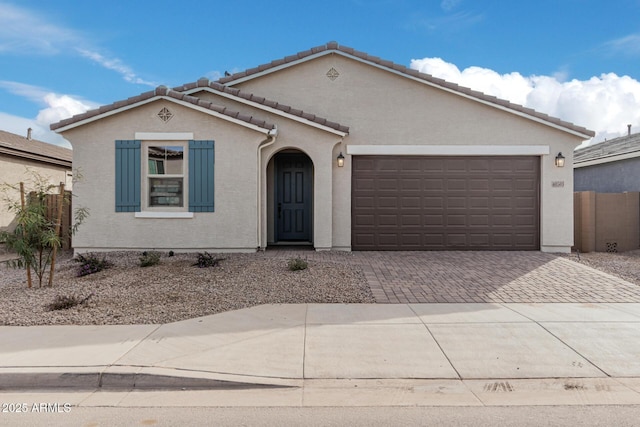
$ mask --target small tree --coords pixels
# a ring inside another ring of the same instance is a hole
[[[5,242],[7,249],[15,252],[18,256],[17,260],[12,261],[11,265],[15,268],[26,268],[30,279],[30,272],[34,273],[38,279],[39,286],[42,287],[47,267],[51,265],[53,252],[61,246],[61,240],[56,231],[56,222],[52,219],[47,218],[46,203],[46,197],[56,186],[48,183],[40,176],[32,171],[33,186],[25,202],[23,183],[18,186],[4,184],[5,200],[9,211],[16,213],[16,226],[14,230],[0,232],[0,240]],[[74,232],[87,215],[86,209],[76,209],[75,222],[70,232]],[[17,201],[10,197],[9,192],[19,190],[21,194],[21,200]],[[64,200],[63,203],[70,203],[70,200]]]

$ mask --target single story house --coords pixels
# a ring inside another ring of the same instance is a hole
[[[0,184],[16,185],[24,181],[26,186],[34,178],[33,174],[37,174],[51,184],[56,185],[64,182],[67,189],[71,189],[72,181],[72,150],[62,147],[32,139],[31,129],[27,129],[26,137],[0,130]],[[0,230],[13,229],[13,224],[15,220],[15,213],[8,211],[3,200],[0,206]],[[7,196],[19,201],[19,191],[9,193]]]
[[[598,193],[609,193],[640,192],[640,133],[632,134],[630,125],[628,135],[594,144],[574,151],[574,179],[575,191],[594,191]]]
[[[163,87],[63,120],[50,126],[73,144],[74,166],[83,169],[83,180],[75,184],[76,204],[90,209],[90,215],[74,238],[75,251],[146,249],[193,251],[254,251],[281,244],[308,244],[319,250],[537,250],[567,253],[573,244],[573,179],[572,154],[575,147],[594,134],[590,130],[332,42],[213,81],[204,78],[172,89]]]

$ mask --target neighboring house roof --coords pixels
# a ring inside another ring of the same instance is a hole
[[[0,130],[0,154],[3,154],[20,158],[62,166],[71,169],[72,165],[72,150],[62,147],[47,143],[4,131]]]
[[[219,84],[230,86],[306,61],[322,56],[334,53],[343,55],[422,82],[427,84],[492,106],[512,113],[526,117],[545,124],[571,133],[586,139],[595,136],[595,132],[582,127],[517,104],[467,88],[395,63],[340,45],[336,42],[331,42],[317,47],[240,72],[218,79]]]
[[[574,150],[574,167],[576,168],[617,161],[636,157],[640,157],[640,133],[636,133],[605,141]]]
[[[130,98],[100,107],[58,122],[50,125],[51,129],[59,132],[89,123],[104,117],[118,113],[159,99],[163,99],[179,103],[206,111],[223,118],[268,131],[275,129],[275,125],[251,116],[243,114],[201,99],[170,89],[165,86],[160,86],[154,90],[146,92]]]
[[[260,97],[250,93],[246,93],[236,88],[231,88],[220,83],[216,82],[212,82],[205,78],[202,78],[197,81],[173,88],[174,90],[188,94],[195,93],[202,90],[208,90],[223,95],[228,95],[234,98],[256,104],[260,107],[275,110],[281,114],[286,115],[294,116],[316,124],[321,126],[330,128],[345,134],[349,134],[349,127],[345,126],[339,124],[320,117],[286,105]]]

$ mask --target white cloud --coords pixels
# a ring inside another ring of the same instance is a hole
[[[635,34],[631,34],[608,42],[602,46],[608,51],[613,51],[616,53],[626,55],[636,55],[640,54],[640,32]]]
[[[59,135],[49,129],[50,124],[97,107],[99,104],[69,95],[57,94],[40,87],[11,81],[0,81],[0,88],[4,88],[10,92],[28,99],[43,107],[34,119],[21,117],[2,112],[0,112],[0,129],[21,135],[26,133],[26,129],[30,127],[33,129],[33,138],[40,140],[68,147],[69,143]]]
[[[44,18],[33,12],[8,4],[0,3],[0,52],[13,52],[33,54],[57,54],[66,44],[75,42],[81,37],[72,30],[58,26],[49,22]]]
[[[640,124],[640,82],[628,76],[619,76],[613,73],[606,74],[586,80],[577,80],[563,81],[561,74],[554,76],[523,76],[518,73],[500,74],[490,69],[478,67],[470,67],[461,71],[455,65],[438,58],[426,58],[411,61],[410,67],[443,79],[504,99],[588,128],[597,132],[593,142],[627,134],[627,124],[632,124],[637,129]]]
[[[51,55],[75,53],[121,75],[125,81],[136,84],[140,84],[154,87],[158,84],[140,78],[133,70],[119,59],[107,57],[100,53],[98,48],[94,47],[88,39],[76,30],[57,25],[33,11],[4,3],[0,3],[0,53],[9,53],[29,55]]]
[[[38,140],[67,148],[71,148],[71,144],[61,136],[50,130],[48,124],[44,124],[35,119],[31,119],[0,112],[0,129],[19,135],[26,136],[28,127],[32,129],[32,138]]]
[[[108,58],[94,51],[78,48],[77,50],[82,56],[91,60],[107,69],[117,72],[123,77],[125,81],[132,83],[145,85],[154,87],[159,85],[156,83],[144,80],[136,75],[136,74],[130,67],[126,65],[118,58]]]

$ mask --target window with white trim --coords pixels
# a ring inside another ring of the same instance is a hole
[[[163,141],[161,146],[159,143],[145,143],[144,146],[147,159],[146,180],[146,206],[150,208],[185,208],[187,182],[185,177],[186,163],[186,145],[172,142],[169,146],[166,141]]]
[[[215,145],[213,140],[195,140],[183,141],[159,140],[151,141],[131,140],[116,140],[115,145],[115,212],[141,212],[146,211],[157,216],[163,212],[174,212],[177,216],[181,212],[214,212],[214,189]]]

